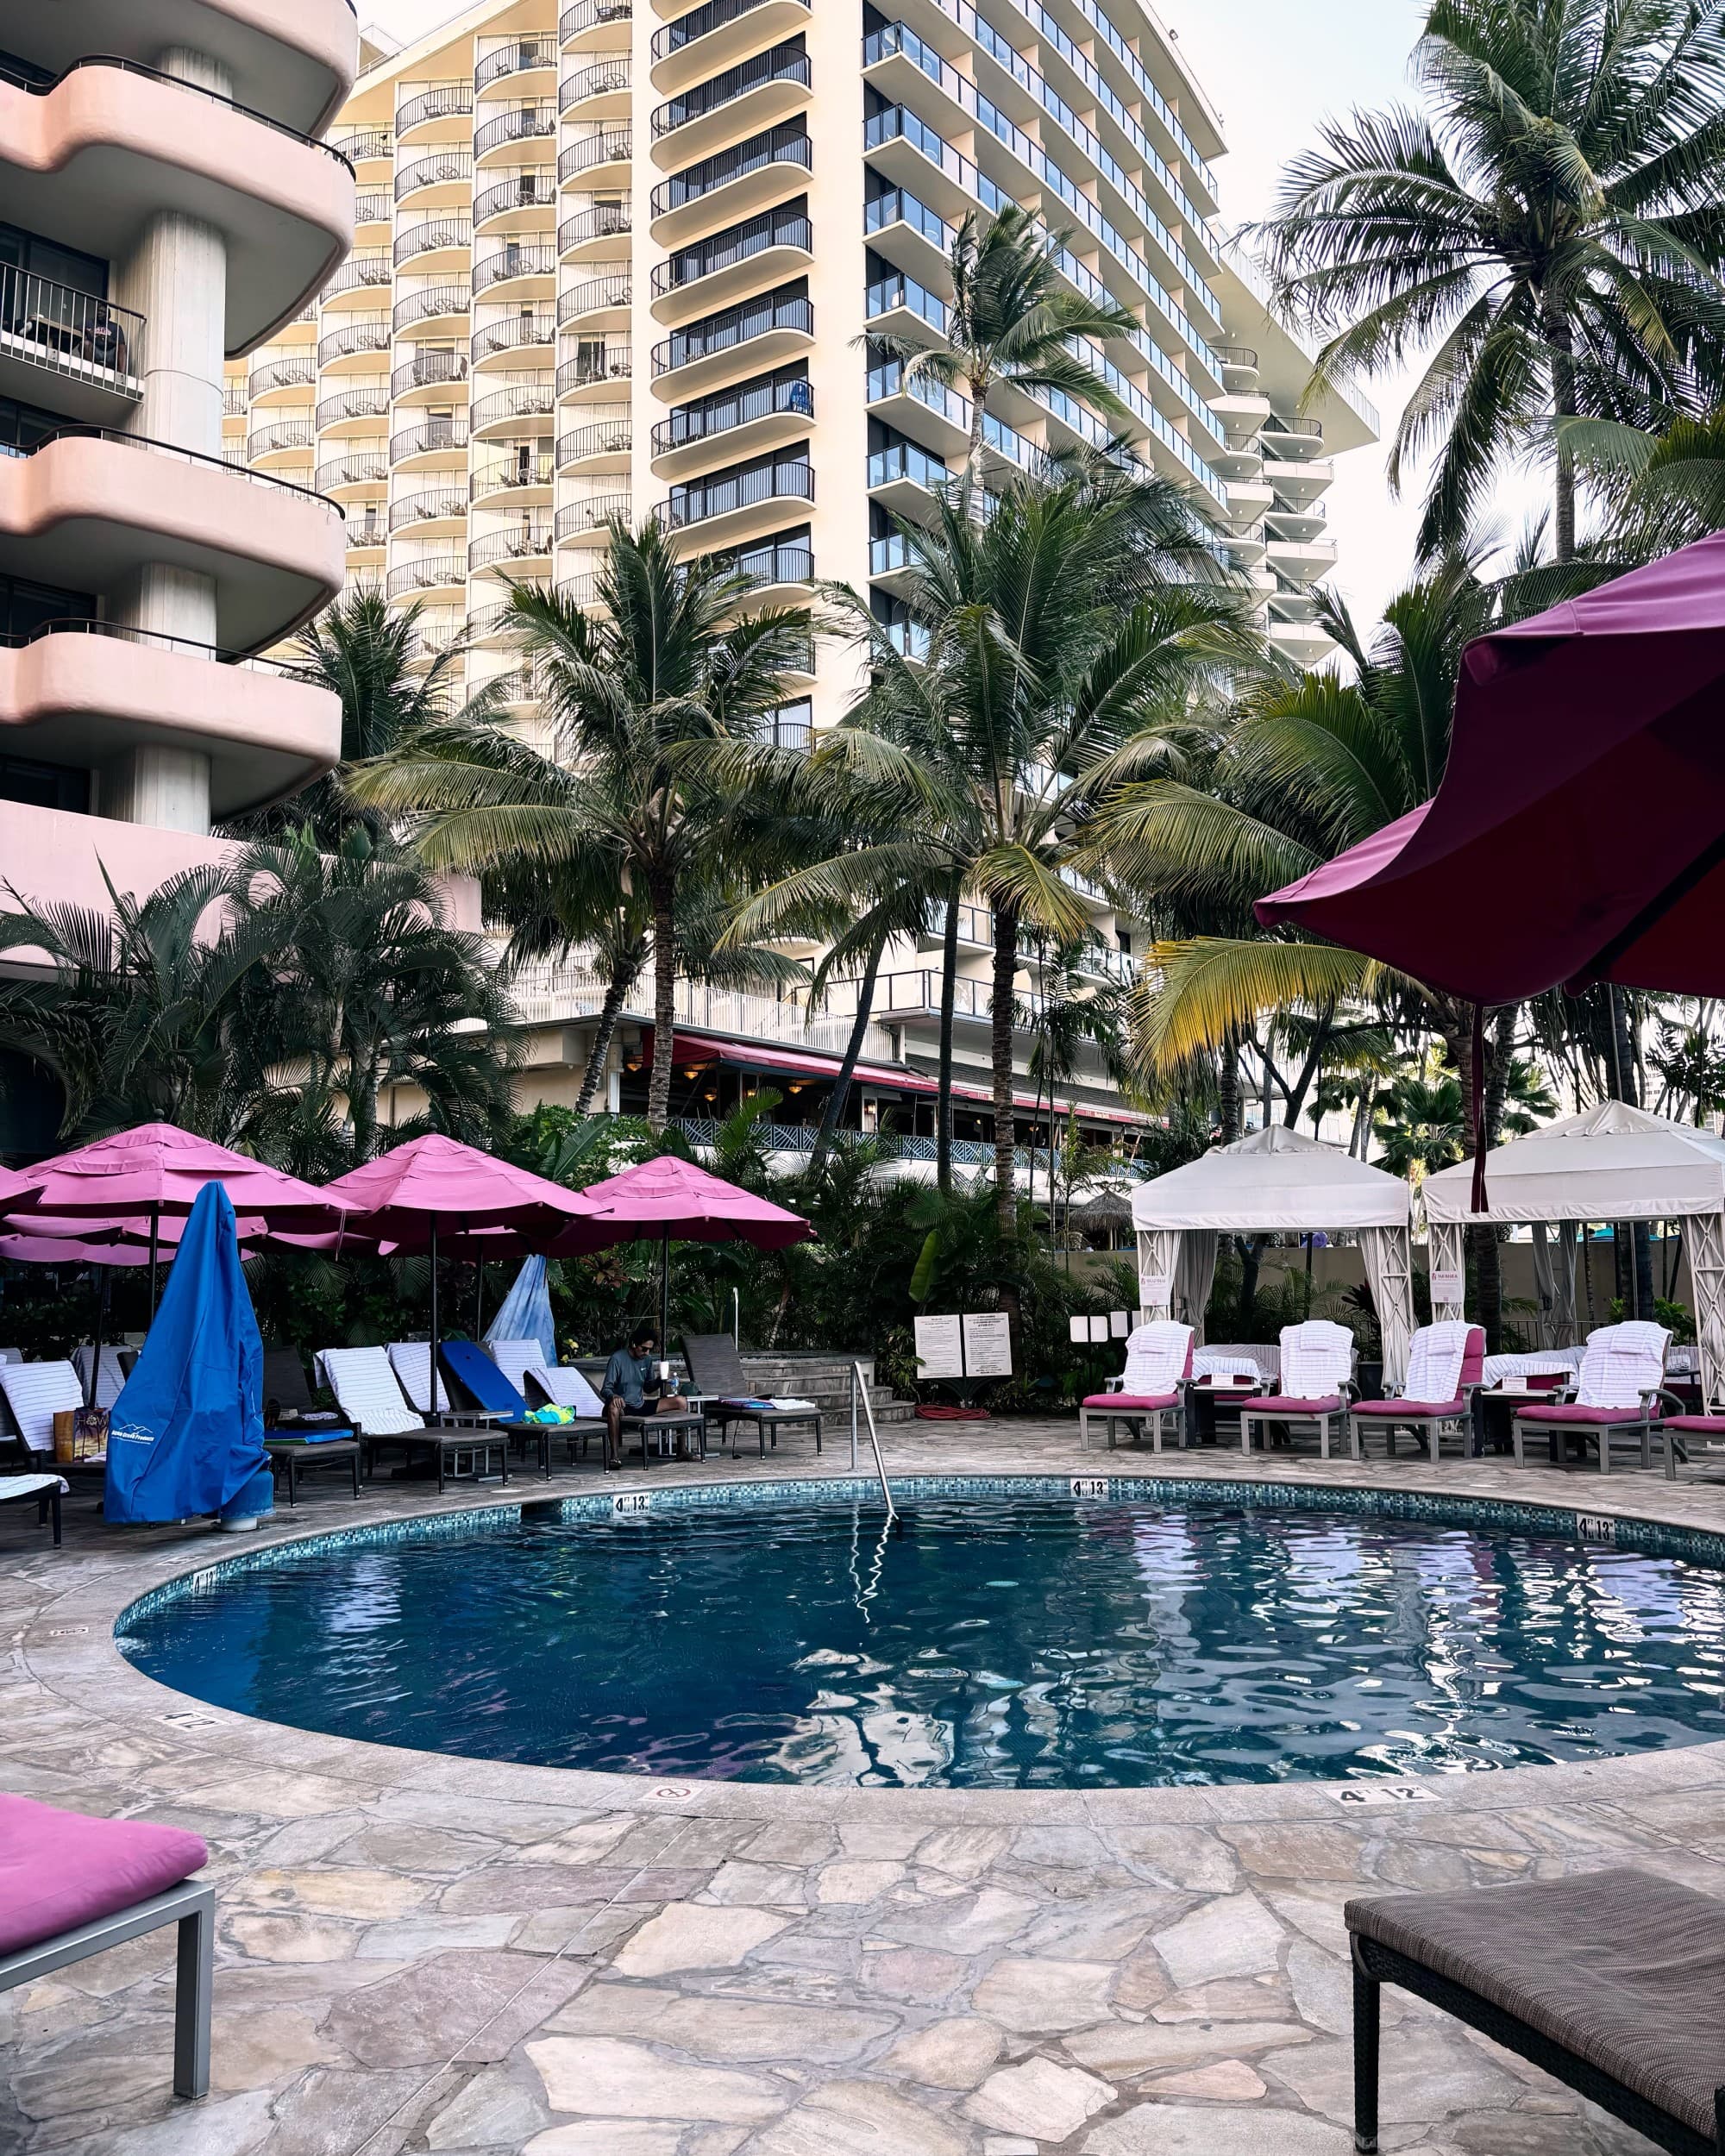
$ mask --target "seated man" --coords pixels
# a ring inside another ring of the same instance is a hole
[[[622,1423],[624,1414],[639,1415],[648,1413],[648,1392],[651,1388],[653,1406],[656,1407],[660,1389],[655,1372],[658,1329],[649,1321],[637,1326],[627,1347],[615,1351],[606,1366],[599,1394],[605,1416],[605,1469],[620,1470],[622,1464]]]

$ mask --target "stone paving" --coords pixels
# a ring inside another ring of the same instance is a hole
[[[678,1784],[445,1758],[283,1730],[189,1703],[130,1670],[111,1645],[112,1618],[144,1586],[235,1551],[230,1539],[167,1530],[108,1533],[77,1499],[59,1553],[16,1510],[0,1517],[0,1787],[105,1814],[149,1816],[204,1835],[220,1907],[212,2095],[191,2107],[167,2094],[172,1944],[159,1934],[0,1999],[0,2152],[38,2156],[1343,2156],[1350,2148],[1350,1988],[1339,1908],[1356,1891],[1484,1884],[1628,1861],[1725,1897],[1725,1745],[1586,1768],[1528,1769],[1445,1783],[1440,1802],[1392,1812],[1342,1812],[1324,1787],[1038,1793],[802,1789]],[[1386,1990],[1383,2147],[1445,2156],[1624,2156],[1651,2146],[1456,2024]],[[1488,1462],[1361,1470],[1302,1460],[1276,1476],[1513,1494],[1725,1527],[1725,1485],[1514,1470]],[[891,1463],[905,1470],[1097,1471],[1067,1423],[894,1430]],[[354,1505],[330,1489],[271,1529],[276,1535],[439,1506],[432,1493],[390,1490]],[[1239,1475],[1237,1456],[1170,1456],[1172,1473]],[[678,1479],[775,1470],[729,1460],[675,1470]],[[554,1489],[597,1485],[592,1469],[561,1472]],[[775,1471],[810,1471],[800,1447]],[[820,1467],[849,1471],[843,1442]]]

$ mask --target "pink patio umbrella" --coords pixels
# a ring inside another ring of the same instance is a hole
[[[546,1250],[595,1210],[586,1197],[441,1134],[434,1133],[408,1142],[336,1179],[325,1191],[347,1213],[342,1231],[373,1241],[385,1254],[426,1253],[430,1262],[433,1403],[441,1405],[438,1263],[440,1253],[486,1259]]]
[[[779,1250],[816,1237],[808,1221],[683,1159],[667,1156],[649,1160],[586,1188],[583,1194],[595,1209],[559,1249],[593,1250],[627,1239],[650,1239],[661,1242],[661,1348],[668,1353],[669,1247],[672,1241],[746,1242],[761,1250]]]

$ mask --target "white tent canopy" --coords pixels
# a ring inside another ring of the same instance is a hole
[[[1138,1188],[1132,1196],[1142,1303],[1151,1319],[1178,1313],[1201,1330],[1220,1234],[1357,1230],[1383,1338],[1385,1382],[1401,1382],[1412,1337],[1410,1192],[1406,1182],[1289,1128],[1273,1125]]]
[[[1433,1272],[1460,1275],[1464,1262],[1463,1229],[1469,1224],[1565,1224],[1568,1232],[1560,1244],[1559,1291],[1573,1299],[1575,1223],[1665,1219],[1683,1222],[1695,1293],[1703,1382],[1709,1401],[1725,1400],[1725,1140],[1618,1101],[1607,1101],[1581,1114],[1559,1120],[1491,1150],[1486,1160],[1486,1212],[1471,1212],[1472,1163],[1463,1163],[1428,1178],[1423,1188]],[[1433,1311],[1440,1316],[1460,1316],[1459,1302],[1437,1302]]]

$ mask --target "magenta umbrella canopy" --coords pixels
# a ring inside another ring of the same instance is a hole
[[[713,1242],[743,1240],[760,1249],[778,1250],[815,1237],[815,1229],[800,1216],[728,1182],[691,1163],[669,1156],[649,1160],[584,1190],[593,1211],[571,1239],[570,1248],[591,1250],[627,1239]]]
[[[435,1244],[442,1255],[492,1258],[519,1254],[523,1249],[542,1250],[595,1210],[587,1197],[435,1132],[407,1143],[354,1169],[327,1186],[327,1194],[348,1211],[345,1228],[394,1252],[423,1252]]]
[[[0,1180],[0,1209],[9,1213],[101,1218],[110,1222],[189,1214],[200,1191],[211,1181],[223,1184],[239,1214],[257,1217],[270,1228],[320,1229],[338,1225],[342,1204],[310,1185],[169,1124],[156,1123],[105,1138]]]
[[[1464,655],[1447,769],[1433,800],[1256,905],[1264,925],[1291,924],[1397,967],[1439,990],[1485,1005],[1520,1000],[1561,983],[1576,989],[1597,981],[1713,996],[1725,988],[1725,536],[1719,533],[1594,592],[1474,642]]]

